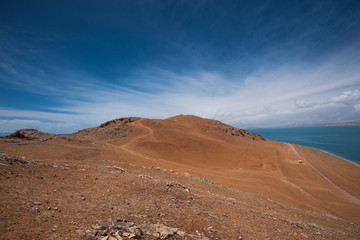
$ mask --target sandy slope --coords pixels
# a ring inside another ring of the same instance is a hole
[[[25,140],[0,140],[0,150],[9,154],[25,156],[32,159],[49,162],[65,163],[72,166],[82,166],[86,163],[93,166],[102,165],[105,158],[111,161],[141,165],[146,167],[157,166],[166,169],[171,169],[179,173],[189,173],[196,178],[203,177],[215,182],[239,191],[252,193],[265,198],[300,209],[309,210],[343,219],[354,223],[358,226],[360,222],[360,167],[315,149],[290,144],[264,140],[259,136],[228,126],[217,121],[190,116],[181,115],[163,120],[157,120],[133,118],[113,121],[94,129],[86,129],[69,136],[57,136],[45,142]],[[299,165],[297,159],[302,159],[304,163]],[[320,216],[315,222],[319,223]]]
[[[146,134],[135,138],[124,147],[145,155],[155,161],[166,163],[176,170],[188,171],[195,175],[206,177],[241,190],[257,193],[278,201],[313,210],[331,214],[355,222],[360,223],[360,200],[360,168],[352,164],[317,150],[293,145],[270,141],[255,141],[251,138],[226,135],[219,129],[208,124],[208,120],[189,116],[179,116],[164,120],[142,120],[134,123],[134,126],[145,129]],[[298,164],[297,159],[304,159],[304,164]]]

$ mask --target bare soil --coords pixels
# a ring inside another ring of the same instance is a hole
[[[260,136],[229,126],[217,121],[182,115],[164,120],[129,118],[110,121],[96,128],[83,130],[71,135],[48,135],[34,131],[25,132],[33,138],[14,137],[0,140],[0,239],[177,239],[360,239],[360,186],[360,174],[359,167],[343,160],[315,149],[266,140]]]

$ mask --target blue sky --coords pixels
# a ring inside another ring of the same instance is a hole
[[[55,133],[69,133],[88,127],[93,127],[111,119],[129,116],[164,118],[180,114],[191,114],[220,120],[238,127],[270,127],[292,124],[305,124],[356,120],[360,119],[360,2],[344,0],[336,1],[200,1],[121,1],[117,0],[91,1],[35,1],[6,0],[0,2],[0,132],[10,132],[22,128],[32,128]]]

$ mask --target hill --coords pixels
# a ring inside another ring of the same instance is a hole
[[[6,239],[22,238],[123,239],[138,238],[151,239],[155,238],[190,239],[307,239],[356,239],[360,234],[360,219],[358,213],[360,209],[359,167],[336,157],[311,148],[266,140],[260,136],[225,124],[218,121],[194,116],[181,115],[165,119],[125,118],[112,120],[95,128],[85,129],[71,135],[47,135],[31,132],[38,138],[20,137],[16,134],[0,140],[1,164],[0,186],[3,193],[0,202],[0,209],[3,214],[0,223],[1,236]],[[34,222],[30,227],[26,222]]]

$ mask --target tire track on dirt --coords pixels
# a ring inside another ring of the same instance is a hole
[[[316,173],[320,176],[331,185],[335,188],[342,192],[342,193],[350,199],[358,203],[360,203],[360,199],[356,196],[355,196],[339,185],[332,180],[323,173],[315,166],[309,161],[304,161],[305,159],[305,158],[301,156],[301,155],[295,148],[292,144],[288,143],[286,143],[290,146],[289,150],[290,148],[298,157],[298,158],[303,160],[306,165],[307,165]]]

